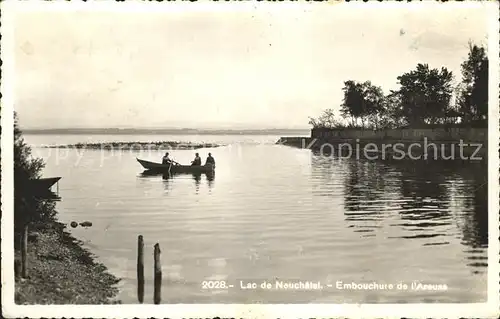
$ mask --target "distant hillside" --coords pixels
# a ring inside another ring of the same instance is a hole
[[[138,129],[130,128],[125,129],[115,128],[63,128],[61,129],[23,129],[24,134],[43,134],[60,135],[71,134],[94,135],[117,135],[121,134],[126,135],[151,135],[155,134],[176,135],[257,135],[310,135],[310,129],[212,129],[191,129],[187,128],[181,129],[150,129],[142,128]]]

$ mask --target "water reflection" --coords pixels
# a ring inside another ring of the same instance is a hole
[[[344,209],[345,219],[349,225],[348,227],[354,228],[354,232],[362,233],[361,237],[372,237],[374,230],[381,227],[379,221],[385,216],[387,212],[385,208],[388,204],[384,202],[383,194],[386,186],[383,177],[383,166],[379,166],[372,162],[350,161],[347,166],[347,175],[344,181]]]
[[[475,214],[469,214],[463,213],[462,217],[465,221],[461,226],[464,234],[463,243],[474,248],[486,248],[488,245],[488,212],[487,191],[488,187],[487,180],[487,175],[483,175],[481,179],[481,175],[468,184],[456,184],[456,190],[459,196],[462,200],[464,207],[464,212],[473,211]]]
[[[195,184],[195,191],[197,195],[200,191],[200,187],[202,179],[202,175],[204,175],[210,192],[214,185],[215,173],[207,174],[179,174],[165,173],[146,170],[141,173],[138,177],[145,178],[157,177],[161,176],[163,183],[165,187],[165,192],[168,193],[172,190],[173,181],[176,177],[187,176],[191,176],[191,177]]]
[[[206,174],[206,178],[209,190],[210,194],[214,186],[215,174],[215,172],[214,172],[210,174]]]
[[[196,194],[200,193],[199,192],[201,179],[201,174],[192,174],[193,178],[194,182],[195,180],[195,184]]]
[[[431,165],[422,165],[422,163],[414,163],[411,166],[409,162],[402,162],[401,164],[393,163],[401,173],[400,186],[400,194],[405,201],[401,202],[399,215],[402,222],[394,224],[394,226],[399,226],[406,231],[400,238],[411,239],[433,239],[427,240],[422,245],[445,245],[450,243],[442,238],[448,236],[456,230],[451,226],[453,222],[449,208],[450,198],[448,178],[451,177],[444,172],[443,168],[439,163]]]
[[[150,170],[146,170],[144,171],[138,176],[143,177],[154,177],[162,175],[163,174],[155,171]]]
[[[231,164],[218,166],[216,182],[213,176],[201,176],[201,181],[189,175],[138,177],[123,173],[140,171],[133,155],[128,162],[115,156],[110,159],[104,171],[98,165],[101,153],[88,151],[76,169],[72,158],[66,165],[49,158],[49,175],[75,176],[62,184],[61,218],[65,221],[88,219],[94,221],[94,227],[75,234],[84,241],[90,240],[98,247],[94,251],[110,269],[124,279],[120,299],[126,303],[136,302],[135,252],[137,233],[147,234],[146,239],[169,248],[164,275],[171,279],[165,282],[165,300],[183,303],[299,302],[342,302],[355,303],[378,302],[484,302],[486,297],[486,249],[480,243],[486,242],[486,215],[479,214],[479,207],[485,207],[485,192],[477,187],[482,184],[481,173],[466,167],[435,168],[432,175],[425,166],[413,168],[411,163],[404,164],[341,160],[312,156],[310,151],[271,145],[244,145],[239,148],[221,148],[217,155],[218,162]],[[257,281],[277,278],[302,278],[306,280],[357,282],[375,281],[385,283],[420,281],[431,284],[446,283],[451,288],[447,291],[393,291],[327,290],[297,294],[291,291],[267,292],[234,290],[227,294],[214,294],[199,289],[199,282],[212,279],[241,278]],[[108,185],[110,191],[103,195],[101,185]],[[426,189],[427,181],[440,183]],[[414,238],[421,234],[441,236]],[[194,193],[198,182],[199,194]],[[187,151],[186,160],[192,155]]]
[[[487,267],[485,249],[488,245],[487,166],[480,164],[452,164],[446,161],[429,163],[414,161],[387,162],[328,158],[312,154],[312,177],[318,180],[313,189],[313,194],[317,196],[338,196],[338,184],[343,184],[343,210],[347,226],[361,237],[371,237],[382,236],[387,239],[418,240],[423,247],[448,245],[458,237],[466,250],[472,248],[469,266],[476,267]]]
[[[162,178],[165,191],[166,194],[170,193],[172,186],[172,178],[173,178],[171,174],[162,174]]]

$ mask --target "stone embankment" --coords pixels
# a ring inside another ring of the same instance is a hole
[[[466,160],[481,161],[485,160],[488,153],[487,129],[443,128],[437,129],[399,129],[374,131],[370,130],[358,130],[348,129],[344,130],[332,129],[312,129],[310,137],[282,137],[278,140],[277,144],[310,149],[325,155],[341,156],[354,158],[377,159],[398,159],[459,160]]]

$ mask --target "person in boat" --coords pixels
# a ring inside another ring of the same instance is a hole
[[[172,164],[172,160],[169,158],[169,154],[167,151],[162,159],[162,164],[167,165],[168,165]]]
[[[192,166],[201,166],[201,159],[199,155],[199,153],[196,153],[195,155],[195,159],[191,162],[192,164]]]
[[[205,165],[206,165],[210,164],[215,166],[215,160],[212,156],[211,153],[208,153],[208,157],[207,157]]]

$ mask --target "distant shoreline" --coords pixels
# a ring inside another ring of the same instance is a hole
[[[95,128],[81,128],[77,129],[22,129],[23,133],[34,135],[62,135],[66,134],[81,135],[86,135],[90,134],[97,135],[155,135],[160,134],[183,135],[273,135],[294,134],[298,135],[302,134],[306,135],[310,135],[310,129],[229,129],[148,129],[123,129],[113,128],[109,129]]]

